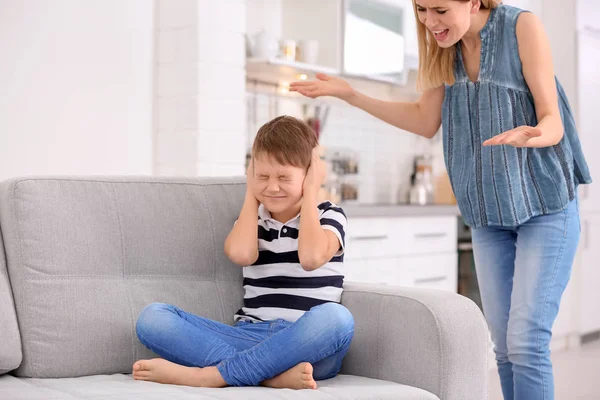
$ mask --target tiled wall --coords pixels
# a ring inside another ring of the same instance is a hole
[[[359,159],[359,203],[397,203],[399,198],[403,202],[407,198],[414,157],[420,154],[430,154],[435,157],[435,173],[443,168],[440,137],[430,140],[398,129],[375,118],[361,110],[349,106],[342,102],[334,101],[329,104],[330,110],[322,132],[321,144],[329,149],[338,148],[348,149],[355,152]],[[303,118],[303,104],[313,105],[318,103],[298,98],[248,92],[247,97],[248,134],[246,150],[249,150],[257,130],[261,125],[278,115],[285,114]]]
[[[158,0],[157,18],[157,54],[155,108],[155,170],[157,174],[215,176],[244,175],[243,163],[245,152],[246,113],[245,102],[245,27],[246,17],[245,0],[216,1],[212,0]]]
[[[231,176],[244,174],[245,155],[259,126],[278,115],[285,114],[302,117],[302,104],[314,105],[316,102],[297,97],[247,93],[245,73],[246,0],[230,0],[223,2],[208,0],[159,0],[157,10],[156,38],[157,48],[155,108],[155,173],[165,175]],[[333,100],[322,136],[322,144],[329,149],[342,148],[354,151],[358,154],[360,171],[359,201],[365,203],[395,203],[406,199],[415,156],[419,154],[439,154],[439,140],[431,141],[392,127],[359,110]]]

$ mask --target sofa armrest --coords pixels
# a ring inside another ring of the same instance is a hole
[[[426,390],[436,395],[442,400],[479,400],[487,398],[488,371],[488,349],[489,337],[486,323],[478,307],[468,298],[449,292],[368,284],[345,283],[342,304],[350,310],[355,320],[355,335],[343,365],[342,373],[392,381]]]

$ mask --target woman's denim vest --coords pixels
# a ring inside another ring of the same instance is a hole
[[[518,148],[508,145],[483,147],[482,143],[493,136],[522,125],[537,126],[537,121],[533,97],[523,76],[516,35],[516,21],[522,10],[508,6],[501,5],[492,10],[488,20],[481,32],[481,60],[479,80],[471,83],[466,73],[459,44],[456,46],[455,83],[451,86],[446,86],[443,107],[444,154],[447,168],[458,205],[466,223],[474,228],[488,226],[517,226],[535,216],[562,211],[574,197],[578,184],[591,183],[591,179],[578,137],[573,114],[561,84],[556,80],[559,104],[565,134],[559,144],[544,148]]]

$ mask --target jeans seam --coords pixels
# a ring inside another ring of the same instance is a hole
[[[354,331],[355,330],[352,330],[342,335],[341,336],[341,341],[344,342],[353,337]],[[336,354],[337,351],[332,352],[334,353],[328,355],[321,358],[321,360],[334,354]],[[327,349],[328,346],[320,350],[317,354],[322,354],[320,353]],[[319,361],[315,361],[314,363],[318,362]]]
[[[542,307],[541,321],[544,321],[546,315],[549,294],[554,286],[559,263],[562,256],[567,236],[569,216],[565,209],[564,213],[565,217],[565,224],[564,228],[560,247],[552,273],[552,278],[551,283],[546,291]],[[538,365],[540,373],[542,380],[543,399],[546,399],[546,384],[545,377],[542,371],[542,355],[538,354]],[[536,348],[539,353],[540,347],[540,333],[541,329],[537,329]]]
[[[350,343],[348,343],[348,345],[350,344],[354,334],[354,329],[342,335],[343,341],[349,340],[347,339],[350,338]],[[345,346],[342,346],[332,353],[323,357],[318,361],[313,362],[311,365],[315,364],[319,362],[328,357],[330,357],[340,352],[340,350]],[[329,375],[331,375],[331,372],[330,374],[325,377],[326,378],[322,378],[319,380],[329,379]],[[336,375],[339,371],[338,369],[332,377]],[[319,354],[324,350],[327,348],[323,348],[318,354]],[[341,364],[340,367],[341,369]]]
[[[229,334],[218,330],[205,323],[206,322],[201,319],[197,320],[206,328],[221,335],[226,336],[237,339],[248,340],[250,340],[254,342],[260,343],[260,340],[256,340],[256,339],[239,336]],[[189,322],[186,317],[183,317],[184,319]],[[181,317],[182,317],[179,313],[176,313]]]
[[[229,386],[233,386],[226,378],[225,380],[225,375],[222,370],[224,367],[230,357],[228,357],[220,362],[216,366],[220,372],[223,378],[228,384]],[[256,346],[239,352],[237,352],[232,356],[236,356],[247,352],[251,350]],[[343,335],[345,341],[352,333],[353,336],[354,330],[352,330]],[[318,351],[317,354],[319,354],[324,350],[328,347],[326,347]],[[323,359],[330,356],[331,355],[335,354],[335,352],[331,354],[322,358]],[[257,346],[261,344],[269,338],[264,339],[266,340],[260,342]],[[286,371],[282,371],[280,374],[284,372]],[[308,362],[306,361],[300,361],[303,362]],[[269,378],[264,378],[267,379],[271,379]]]

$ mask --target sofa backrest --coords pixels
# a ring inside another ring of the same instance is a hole
[[[223,253],[223,242],[241,208],[245,190],[243,179],[100,177],[40,177],[9,180],[0,184],[0,226],[3,232],[9,274],[21,336],[23,360],[15,375],[44,378],[131,372],[133,361],[154,356],[140,344],[135,334],[135,323],[140,312],[149,302],[171,303],[190,312],[232,324],[234,312],[242,305],[241,268],[232,264]]]
[[[22,358],[21,343],[10,283],[7,273],[3,241],[1,231],[0,232],[0,375],[16,369],[20,365]]]

